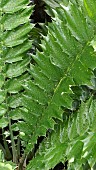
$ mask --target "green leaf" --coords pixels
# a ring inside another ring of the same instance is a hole
[[[2,168],[2,170],[13,170],[12,166],[9,164],[1,163],[0,161],[0,168]]]
[[[23,90],[22,84],[23,86],[25,82],[25,80],[31,79],[30,78],[29,74],[25,74],[23,75],[22,75],[17,78],[10,79],[6,82],[5,87],[8,93],[17,93],[22,90]]]
[[[0,117],[4,115],[7,111],[7,107],[6,104],[2,103],[4,104],[0,104]]]
[[[11,14],[7,14],[3,15],[1,22],[2,22],[4,29],[5,30],[11,30],[17,27],[21,24],[27,23],[29,19],[29,15],[31,15],[33,7],[26,7],[28,8],[21,10],[23,11],[19,11],[15,13]]]
[[[0,119],[0,128],[3,128],[7,126],[8,124],[8,119],[3,117],[4,118]]]
[[[94,120],[94,125],[92,124],[93,120],[91,114],[92,110],[95,118],[95,109],[92,103],[94,100],[94,86],[92,81],[95,77],[93,73],[96,66],[96,54],[94,48],[94,44],[91,42],[95,41],[95,27],[93,21],[93,19],[89,18],[88,14],[86,13],[84,1],[69,1],[68,6],[65,6],[64,1],[59,5],[58,1],[56,1],[57,9],[56,5],[53,10],[54,16],[53,21],[48,26],[48,34],[44,38],[41,45],[42,52],[37,51],[36,55],[31,56],[36,62],[35,66],[31,65],[30,72],[33,77],[33,82],[28,81],[25,86],[25,92],[24,97],[22,101],[24,106],[32,116],[33,127],[32,141],[30,138],[28,145],[26,149],[27,151],[34,147],[34,141],[36,144],[36,138],[41,135],[46,137],[46,133],[50,129],[55,131],[50,132],[48,138],[41,145],[40,149],[37,153],[36,157],[32,160],[28,166],[28,170],[33,168],[38,169],[40,163],[40,168],[44,169],[50,169],[56,167],[54,166],[62,160],[63,164],[66,159],[70,160],[69,169],[83,169],[83,165],[85,165],[88,160],[86,154],[83,158],[83,153],[85,149],[86,141],[89,135],[91,139],[91,133],[94,137],[95,126],[95,119]],[[75,87],[80,88],[80,94],[76,94]],[[73,107],[75,101],[81,104],[77,107]],[[89,141],[90,149],[92,143]],[[35,91],[37,92],[35,96]],[[33,121],[35,119],[38,121]],[[62,149],[65,147],[65,150]],[[38,110],[40,107],[40,111]],[[62,154],[62,150],[64,151]],[[55,125],[57,128],[56,130]]]
[[[25,7],[29,4],[29,0],[20,0],[22,1],[16,0],[18,1],[12,0],[7,0],[3,1],[5,2],[1,1],[1,7],[4,13],[13,13],[22,9],[27,8]]]
[[[14,95],[10,96],[6,99],[9,100],[7,102],[9,107],[14,108],[18,107],[22,105],[21,102],[21,95],[19,94]]]
[[[4,82],[4,75],[0,75],[0,88],[3,86]]]
[[[27,34],[31,31],[32,27],[28,22],[27,24],[25,24],[17,28],[12,31],[10,31],[6,33],[5,34],[3,38],[4,39],[3,42],[4,43],[6,47],[13,47],[17,45],[21,44],[25,41],[26,41],[28,37],[27,38]]]
[[[27,41],[22,44],[13,48],[9,48],[5,57],[5,61],[8,63],[10,63],[22,60],[24,56],[25,58],[26,55],[24,53],[26,53],[26,51],[28,51],[31,47],[32,45],[30,41]],[[25,55],[21,55],[23,54],[24,54]]]
[[[6,73],[6,76],[9,78],[16,77],[22,75],[22,73],[24,73],[27,69],[27,65],[29,64],[30,60],[30,59],[28,56],[25,60],[15,63],[14,63],[10,65],[8,65]]]
[[[0,103],[1,103],[5,100],[6,94],[7,93],[3,90],[0,90]]]
[[[96,1],[92,0],[84,0],[84,5],[89,17],[95,22],[96,22],[96,10],[95,12],[96,5]]]
[[[5,143],[0,147],[6,147],[2,149],[4,150],[4,157],[9,160],[9,146],[10,145],[6,146],[7,144],[6,138],[8,137],[8,133],[6,136],[6,132],[5,127],[7,127],[7,130],[11,136],[11,137],[12,138],[7,141],[12,143],[12,148],[13,148],[15,144],[14,140],[16,139],[16,145],[18,145],[17,142],[17,133],[14,135],[13,131],[19,130],[18,123],[19,119],[23,118],[23,113],[22,116],[19,114],[23,112],[20,109],[22,106],[21,98],[22,100],[22,95],[24,92],[24,88],[23,86],[27,80],[31,77],[28,71],[30,63],[30,58],[28,52],[32,47],[32,42],[30,39],[30,32],[34,26],[35,25],[30,23],[30,17],[33,11],[34,6],[29,6],[30,2],[29,0],[0,0],[0,53],[0,126],[1,130],[5,137],[3,142]],[[11,162],[10,161],[8,165],[5,161],[1,168],[1,163],[0,165],[0,169],[11,169],[16,169],[16,167],[11,166]],[[13,128],[14,123],[12,122],[13,125],[8,125],[8,121],[10,118],[10,123],[12,119],[16,121],[15,127]],[[13,162],[14,160],[14,153],[12,153],[13,155]],[[7,150],[6,149],[7,146]]]

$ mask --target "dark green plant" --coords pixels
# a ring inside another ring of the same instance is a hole
[[[34,157],[27,166],[26,170],[48,170],[55,167],[59,162],[65,163],[65,161],[68,161],[68,170],[86,170],[86,168],[95,169],[96,157],[95,151],[96,149],[96,106],[96,60],[96,3],[94,0],[60,1],[61,2],[51,0],[47,11],[52,12],[53,20],[48,26],[48,32],[47,36],[43,36],[44,38],[40,44],[41,48],[37,50],[36,55],[27,55],[28,51],[31,47],[31,43],[28,36],[32,28],[32,26],[29,21],[29,17],[31,14],[31,7],[28,7],[29,1],[25,0],[20,1],[8,0],[2,1],[0,3],[0,20],[1,24],[0,31],[0,51],[1,55],[0,62],[0,97],[1,106],[0,111],[1,117],[0,128],[1,126],[4,142],[4,148],[1,144],[0,146],[6,156],[6,151],[11,155],[8,144],[6,140],[6,128],[9,124],[9,134],[11,137],[13,156],[13,162],[18,163],[18,154],[20,158],[20,139],[24,148],[24,153],[20,162],[19,169],[22,169],[24,161],[28,157],[28,153],[32,152]],[[34,147],[37,142],[39,136],[44,136],[45,138],[41,143],[39,148],[34,156]],[[16,137],[13,132],[19,129],[19,133]],[[16,149],[15,137],[18,145]],[[18,120],[14,124],[14,120]]]
[[[54,167],[58,163],[62,161],[63,163],[68,159],[68,169],[84,169],[88,160],[89,167],[94,167],[95,163],[95,139],[96,141],[95,133],[95,129],[94,125],[96,121],[95,118],[95,89],[96,91],[94,70],[96,67],[95,38],[96,30],[95,10],[96,4],[94,1],[89,1],[85,0],[80,4],[81,1],[73,2],[69,2],[67,7],[63,2],[57,7],[53,10],[55,18],[53,18],[54,21],[48,27],[48,35],[43,40],[41,45],[43,52],[37,51],[37,54],[32,56],[36,63],[35,65],[31,64],[30,68],[30,72],[33,77],[33,81],[28,81],[24,86],[26,90],[23,99],[24,105],[26,108],[26,115],[30,117],[25,117],[25,121],[29,125],[30,124],[32,131],[29,142],[27,146],[27,150],[32,148],[36,142],[38,137],[42,135],[45,136],[47,131],[49,137],[42,142],[41,146],[34,159],[32,160],[27,168],[28,170],[33,169],[49,169]],[[26,138],[27,131],[24,131]],[[53,129],[51,133],[50,129]]]
[[[12,159],[14,163],[18,164],[20,157],[20,144],[19,129],[16,123],[23,119],[21,114],[20,109],[22,106],[22,97],[24,90],[23,86],[28,79],[30,79],[30,75],[28,72],[29,65],[31,60],[29,53],[28,55],[28,50],[32,48],[32,42],[30,39],[29,34],[32,29],[34,25],[30,24],[30,20],[29,18],[31,15],[33,10],[33,6],[29,6],[30,1],[28,0],[0,0],[0,54],[0,127],[2,130],[3,141],[0,144],[0,148],[3,151],[5,159],[8,160]],[[11,154],[11,149],[9,149],[10,143],[12,148],[12,152]]]

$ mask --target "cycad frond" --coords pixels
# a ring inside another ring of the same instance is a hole
[[[37,54],[33,58],[36,62],[35,66],[31,65],[30,69],[30,73],[31,73],[33,77],[33,81],[28,81],[24,86],[26,90],[23,98],[23,102],[26,109],[26,115],[25,119],[29,127],[29,123],[32,129],[32,137],[30,136],[28,147],[29,148],[33,147],[34,143],[36,143],[38,136],[42,135],[46,135],[46,132],[49,128],[54,129],[54,126],[56,123],[54,119],[55,118],[62,120],[62,115],[65,110],[61,108],[71,109],[69,110],[74,110],[72,105],[74,100],[75,95],[73,89],[72,91],[72,86],[77,86],[79,87],[85,85],[94,90],[94,86],[92,82],[94,78],[93,70],[96,68],[96,62],[95,45],[93,46],[95,39],[94,40],[95,32],[95,27],[94,16],[90,17],[87,9],[85,3],[79,6],[80,5],[76,3],[69,2],[68,6],[64,6],[62,2],[60,9],[58,6],[54,12],[55,17],[53,22],[48,27],[48,35],[44,39],[41,44],[42,48],[42,52],[37,51]],[[92,13],[93,8],[90,8]],[[26,118],[29,116],[30,120]],[[27,131],[24,133],[27,135]],[[95,6],[95,2],[93,2]]]
[[[31,24],[30,23],[30,19],[29,19],[33,10],[33,6],[29,6],[30,1],[28,0],[0,0],[0,52],[0,128],[3,128],[2,129],[8,125],[11,119],[15,120],[20,119],[22,119],[22,115],[20,113],[19,107],[23,106],[22,105],[22,101],[21,100],[24,90],[23,86],[25,82],[25,78],[27,81],[30,77],[29,72],[28,74],[28,69],[30,61],[30,57],[27,53],[30,48],[31,50],[32,44],[32,43],[29,39],[29,34],[32,29],[33,25]],[[15,117],[17,116],[18,118]]]

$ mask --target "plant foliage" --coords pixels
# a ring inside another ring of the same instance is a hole
[[[65,159],[69,161],[68,168],[75,169],[83,169],[86,165],[87,160],[91,168],[95,165],[95,136],[95,130],[94,125],[96,121],[95,118],[95,89],[96,89],[95,85],[96,51],[95,43],[96,25],[95,13],[94,9],[96,5],[95,1],[85,0],[80,5],[80,1],[76,2],[69,1],[67,6],[65,6],[63,1],[58,7],[53,10],[55,17],[53,20],[52,24],[49,24],[48,29],[48,35],[44,39],[41,44],[42,52],[38,51],[36,55],[31,57],[36,61],[36,65],[31,64],[30,68],[30,72],[33,77],[33,81],[30,80],[26,82],[25,87],[26,91],[23,98],[24,105],[26,108],[26,115],[30,117],[25,119],[32,128],[32,135],[27,147],[29,150],[35,144],[38,137],[42,135],[45,136],[49,129],[54,129],[49,136],[44,142],[41,146],[39,151],[34,159],[32,160],[27,169],[48,169],[52,168],[61,161],[64,163]],[[87,90],[83,90],[88,88],[90,92],[87,95]],[[79,100],[79,106],[77,105]]]
[[[28,39],[28,35],[33,26],[29,21],[29,16],[31,15],[32,7],[28,6],[29,2],[28,0],[17,1],[11,0],[0,0],[0,20],[1,24],[0,31],[0,89],[0,117],[1,115],[0,125],[4,133],[5,128],[9,123],[9,129],[11,137],[13,152],[15,156],[14,150],[13,131],[17,128],[20,132],[20,137],[24,143],[25,149],[25,154],[28,154],[34,147],[37,142],[38,137],[45,136],[45,138],[42,142],[35,156],[27,167],[27,170],[35,170],[39,169],[44,170],[48,170],[60,162],[68,161],[68,169],[72,169],[85,170],[87,165],[91,168],[95,168],[96,158],[95,150],[96,148],[96,126],[95,128],[96,120],[96,77],[96,11],[95,13],[96,3],[94,0],[60,1],[55,0],[54,3],[46,1],[46,3],[49,3],[48,11],[52,12],[53,20],[48,26],[48,32],[47,36],[43,36],[40,52],[38,49],[35,55],[28,56],[27,52],[31,47],[32,42]],[[17,120],[17,124],[11,124],[11,120]],[[13,156],[13,161],[16,163]]]
[[[8,148],[9,147],[7,141],[9,135],[12,139],[8,142],[12,141],[13,160],[16,164],[17,163],[18,157],[17,150],[16,152],[15,145],[15,140],[19,137],[17,136],[13,135],[13,131],[18,131],[19,129],[16,122],[22,119],[22,115],[20,113],[20,107],[22,107],[22,102],[21,100],[24,89],[22,85],[24,85],[24,82],[31,78],[28,72],[28,66],[30,62],[30,56],[28,55],[28,51],[32,46],[32,41],[30,41],[29,36],[28,36],[33,26],[30,22],[29,16],[30,17],[33,10],[33,6],[29,6],[29,0],[0,0],[0,24],[1,22],[0,29],[0,128],[2,128],[3,137],[4,143],[4,149],[2,145],[4,154],[6,159],[10,159],[10,152]],[[5,128],[9,126],[9,132],[5,130],[7,129]]]
[[[16,169],[16,165],[15,167],[14,163],[8,161],[7,163],[4,159],[4,156],[1,150],[0,151],[0,169],[5,170],[12,170]]]

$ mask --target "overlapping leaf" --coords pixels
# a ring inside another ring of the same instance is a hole
[[[76,86],[86,85],[91,88],[93,88],[92,80],[94,77],[93,71],[96,67],[96,55],[94,49],[92,45],[92,41],[94,40],[95,32],[95,25],[93,21],[88,18],[91,16],[87,16],[87,12],[85,9],[83,12],[84,6],[85,8],[84,4],[78,8],[78,4],[69,2],[67,8],[62,2],[61,7],[63,8],[58,8],[56,13],[55,9],[55,18],[53,22],[48,27],[48,35],[44,39],[41,44],[42,52],[37,51],[37,53],[33,58],[36,62],[35,66],[31,64],[30,72],[33,77],[33,81],[26,82],[25,87],[26,91],[24,95],[23,102],[27,110],[27,115],[31,116],[30,122],[28,119],[28,124],[32,125],[32,133],[33,135],[29,142],[28,148],[32,147],[40,135],[45,135],[47,130],[50,128],[54,129],[55,122],[53,118],[57,118],[62,120],[63,109],[61,108],[65,108],[73,110],[72,106],[74,93],[71,87]],[[28,133],[26,130],[26,134]],[[26,121],[27,123],[27,118]]]
[[[93,76],[94,78],[93,71],[96,67],[96,55],[93,47],[92,46],[92,42],[94,41],[95,31],[95,26],[93,20],[90,20],[85,9],[83,13],[83,8],[77,8],[77,5],[73,3],[73,4],[69,2],[69,4],[67,7],[62,4],[62,9],[58,8],[57,14],[55,10],[55,15],[56,21],[49,25],[48,30],[48,35],[44,39],[41,45],[44,52],[37,52],[36,56],[33,56],[33,58],[36,62],[35,66],[31,65],[30,69],[30,73],[32,74],[34,80],[30,81],[25,84],[26,93],[24,94],[23,103],[27,110],[25,111],[26,113],[25,119],[27,123],[27,128],[29,124],[32,128],[32,140],[30,137],[29,143],[27,149],[33,146],[37,139],[41,135],[45,135],[47,130],[50,128],[54,129],[55,122],[53,118],[57,118],[62,120],[62,114],[63,112],[62,107],[72,110],[73,97],[74,93],[71,88],[73,86],[77,86],[86,85],[93,88],[92,80]],[[76,136],[80,136],[84,135],[88,133],[89,127],[90,122],[87,116],[88,111],[84,110],[82,105],[77,117],[70,121],[69,121],[71,125],[71,129],[65,133],[70,140],[73,140]],[[54,167],[58,161],[64,160],[63,154],[66,150],[67,146],[64,147],[63,153],[59,154],[58,148],[61,146],[61,151],[63,147],[61,144],[59,140],[56,144],[56,150],[54,144],[50,149],[45,152],[47,152],[47,156],[41,154],[41,156],[36,158],[31,165],[31,169],[38,168],[39,164],[39,168],[43,169],[43,165],[40,166],[41,161],[44,159],[48,162],[45,167],[46,170],[48,164],[48,169],[49,168]],[[79,155],[82,153],[82,147],[85,142],[81,140],[77,140],[77,143],[74,143],[72,150],[73,153],[67,153],[68,158],[75,154]],[[81,152],[77,154],[78,147],[81,147]],[[77,167],[81,169],[81,163],[79,167],[79,162]],[[28,131],[24,130],[26,136]],[[74,134],[72,134],[72,129],[74,129]],[[60,139],[64,140],[60,135]],[[79,122],[77,127],[76,122]],[[30,120],[26,118],[29,116]],[[87,125],[85,124],[87,119]],[[73,145],[69,145],[70,148]],[[59,155],[60,159],[59,160],[58,156]],[[81,121],[84,120],[84,122]]]
[[[96,132],[94,128],[94,122],[96,125],[96,118],[95,120],[96,112],[96,100],[91,97],[86,103],[82,102],[80,110],[71,115],[69,120],[65,119],[61,124],[59,121],[59,124],[51,134],[48,139],[45,139],[45,140],[42,144],[37,155],[29,165],[27,169],[39,169],[48,170],[53,167],[60,162],[64,163],[64,161],[68,160],[68,169],[77,169],[79,170],[84,169],[83,164],[84,166],[88,160],[88,162],[91,168],[94,168],[94,166],[96,162],[96,156],[95,152],[96,146]]]
[[[9,122],[9,118],[14,120],[17,114],[21,120],[22,116],[21,114],[20,116],[19,105],[21,108],[22,104],[21,99],[22,98],[22,94],[24,90],[23,86],[26,79],[26,81],[31,78],[28,72],[29,62],[30,64],[30,58],[28,54],[27,55],[28,50],[32,48],[32,43],[29,39],[29,34],[32,29],[34,25],[30,24],[30,19],[29,19],[31,15],[33,10],[33,6],[29,6],[30,1],[28,0],[15,0],[17,1],[11,0],[0,0],[0,52],[0,127],[3,128],[7,126]],[[16,114],[15,115],[13,114],[14,115],[9,114],[12,112]]]

